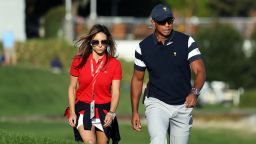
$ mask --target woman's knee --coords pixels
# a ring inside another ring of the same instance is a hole
[[[88,134],[84,134],[82,137],[84,143],[87,144],[96,144],[96,141],[95,136],[90,133],[86,133]]]
[[[95,144],[95,139],[85,139],[83,140],[85,144]]]

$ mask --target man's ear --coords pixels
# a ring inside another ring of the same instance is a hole
[[[152,18],[151,21],[151,23],[153,27],[154,29],[155,27],[155,22]]]

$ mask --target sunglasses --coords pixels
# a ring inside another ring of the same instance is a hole
[[[109,42],[108,40],[101,40],[103,41],[95,40],[91,40],[90,44],[92,45],[90,46],[98,46],[100,44],[104,46],[106,46],[110,43]]]
[[[162,21],[156,21],[157,24],[161,25],[165,25],[167,22],[169,26],[170,25],[173,24],[174,20],[174,18],[169,18],[171,19],[167,19]]]

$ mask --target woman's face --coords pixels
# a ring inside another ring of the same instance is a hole
[[[101,56],[102,54],[103,56],[108,45],[108,43],[107,36],[102,32],[100,32],[96,34],[92,39],[90,43],[92,47],[94,53],[95,53]]]

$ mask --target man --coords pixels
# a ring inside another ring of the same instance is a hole
[[[143,99],[146,111],[145,112],[151,144],[166,144],[167,142],[166,136],[168,131],[170,135],[170,144],[188,144],[189,132],[192,125],[192,110],[194,106],[196,106],[198,97],[205,80],[205,70],[201,54],[193,38],[177,31],[173,30],[173,24],[174,18],[172,12],[167,6],[158,3],[152,10],[151,15],[152,21],[151,19],[152,24],[155,29],[153,33],[140,42],[135,52],[135,60],[134,71],[131,82],[132,121],[132,127],[137,131],[141,131],[140,117],[138,111],[140,96],[142,92],[143,81],[146,68],[149,73],[149,81],[146,89],[144,93],[145,99]],[[191,84],[191,69],[195,73],[193,87]]]
[[[14,33],[11,31],[7,31],[5,32],[4,33],[2,39],[3,44],[4,56],[4,60],[5,60],[4,64],[9,65],[11,64],[14,65],[16,64],[16,55],[15,48],[14,44],[15,46],[15,42]]]

